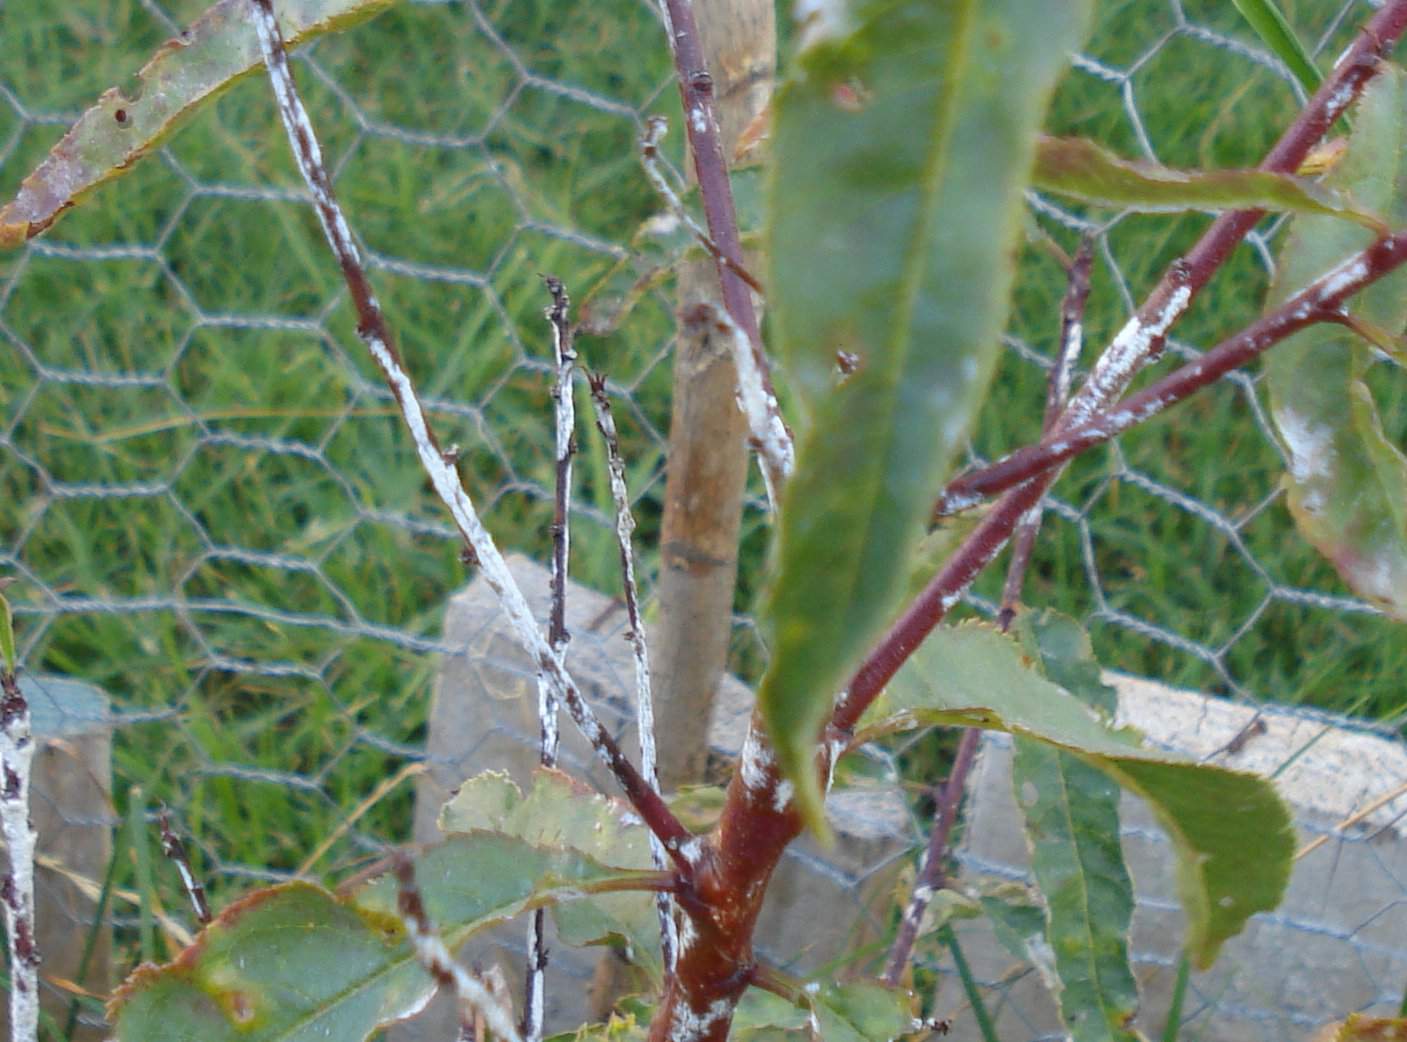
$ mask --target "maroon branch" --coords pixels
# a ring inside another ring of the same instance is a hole
[[[553,302],[544,312],[552,332],[554,371],[553,398],[556,448],[554,491],[553,547],[548,638],[552,653],[565,666],[566,647],[570,639],[566,624],[566,592],[570,544],[569,526],[572,462],[576,450],[574,401],[572,381],[576,357],[568,314],[570,302],[561,280],[548,274],[542,277]],[[549,961],[544,908],[534,910],[529,921],[522,1033],[526,1042],[538,1042],[542,1034],[545,1003],[545,973]],[[560,740],[558,722],[559,703],[552,686],[545,677],[539,679],[540,765],[549,768],[556,767]]]
[[[1221,266],[1234,248],[1264,215],[1263,209],[1230,212],[1217,218],[1193,248],[1169,267],[1144,303],[1100,359],[1092,373],[1063,414],[1057,430],[1079,427],[1117,400],[1137,372],[1160,354],[1166,332]],[[1407,28],[1407,0],[1391,0],[1365,25],[1311,99],[1260,164],[1258,169],[1284,173],[1296,172],[1315,145],[1358,96]],[[943,494],[935,508],[935,518],[975,505],[983,495],[964,490],[955,481]]]
[[[1344,261],[1248,327],[1177,370],[1072,429],[1048,435],[1038,443],[1019,449],[993,464],[952,481],[939,504],[971,502],[1011,489],[1146,421],[1244,365],[1295,332],[1319,322],[1345,322],[1344,304],[1350,297],[1407,262],[1407,232],[1384,238]]]
[[[740,769],[733,774],[715,842],[715,854],[677,898],[699,937],[681,949],[678,973],[669,980],[650,1031],[650,1042],[721,1042],[726,1036],[734,1004],[752,979],[754,968],[751,938],[768,878],[786,847],[803,827],[793,803],[781,795],[782,780],[774,761],[754,755],[748,779]],[[863,662],[840,698],[815,760],[824,779],[862,714],[910,655],[1008,541],[1021,518],[1040,501],[1059,471],[1053,468],[1006,493]],[[1166,333],[1261,215],[1258,211],[1231,214],[1217,220],[1189,254],[1171,267],[1118,337],[1055,428],[1056,434],[1075,429],[1118,396],[1138,369],[1156,354]],[[1407,0],[1393,0],[1376,15],[1262,166],[1271,170],[1293,170],[1372,76],[1381,57],[1407,27]],[[1400,245],[1394,241],[1382,258],[1383,266]],[[1285,319],[1307,325],[1313,316],[1292,319]],[[764,739],[753,750],[767,750]],[[1338,294],[1325,294],[1322,305]]]
[[[524,645],[540,676],[545,678],[597,755],[607,767],[644,823],[659,839],[685,879],[694,872],[703,847],[648,784],[602,726],[541,631],[523,595],[464,488],[453,461],[439,446],[371,288],[349,227],[337,201],[314,132],[289,69],[285,47],[270,0],[251,0],[256,32],[295,160],[308,186],[327,241],[342,270],[358,316],[357,332],[380,369],[400,410],[422,466],[498,598],[519,641]]]
[[[603,373],[587,375],[596,422],[607,449],[609,480],[616,513],[616,533],[628,623],[628,639],[632,648],[636,686],[637,732],[641,755],[641,770],[648,783],[658,792],[659,781],[653,692],[646,635],[640,609],[632,540],[636,524],[630,506],[625,466]],[[661,891],[655,895],[661,934],[662,961],[669,972],[673,971],[677,961],[678,941],[673,902],[669,893]],[[656,869],[664,869],[665,853],[652,835],[651,852]]]
[[[717,319],[730,333],[730,344],[739,382],[739,401],[747,418],[754,447],[759,454],[771,504],[776,508],[794,460],[791,435],[782,417],[770,375],[770,365],[763,347],[745,268],[728,167],[714,107],[713,80],[706,63],[691,0],[660,0],[660,8],[674,62],[684,110],[686,131],[705,214],[708,250],[715,259],[724,311]],[[647,162],[662,127],[652,121],[641,147]]]
[[[763,352],[757,318],[747,283],[738,272],[745,267],[727,162],[714,108],[713,79],[708,69],[691,0],[659,0],[682,99],[687,134],[702,199],[708,231],[718,269],[723,303],[730,317],[750,340],[767,391],[772,392],[768,363]]]
[[[969,728],[963,732],[952,769],[943,787],[929,843],[908,905],[888,957],[882,979],[891,986],[898,984],[908,963],[928,905],[935,893],[946,886],[946,870],[945,863],[950,835],[956,821],[966,783],[980,740],[980,729]]]

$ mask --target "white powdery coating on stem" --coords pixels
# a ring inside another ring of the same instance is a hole
[[[773,510],[777,509],[781,491],[794,468],[795,452],[791,436],[782,420],[776,397],[767,389],[750,339],[724,311],[718,311],[714,317],[728,331],[738,382],[738,403],[748,423],[751,435],[760,458],[769,500]]]
[[[652,686],[647,641],[639,626],[638,589],[635,574],[632,536],[635,523],[630,507],[624,464],[619,448],[619,440],[613,417],[604,397],[592,399],[597,421],[607,446],[609,480],[616,512],[616,533],[630,618],[629,640],[632,645],[636,686],[637,730],[641,754],[641,770],[647,784],[656,794],[660,792]],[[671,973],[676,966],[681,943],[675,923],[672,899],[668,893],[660,892],[655,895],[660,923],[663,961]],[[667,869],[667,853],[658,837],[651,831],[649,838],[652,861],[657,870]]]
[[[1366,258],[1361,254],[1344,262],[1320,278],[1315,284],[1314,294],[1321,303],[1339,295],[1365,280],[1369,274],[1369,266]]]
[[[1077,426],[1088,420],[1093,413],[1111,403],[1122,393],[1139,369],[1148,359],[1152,343],[1163,337],[1188,306],[1192,294],[1190,286],[1182,285],[1173,290],[1162,310],[1147,324],[1136,315],[1128,321],[1099,359],[1093,372],[1071,404],[1068,413],[1071,422],[1065,426]]]
[[[1058,362],[1059,367],[1055,400],[1059,403],[1064,403],[1069,397],[1074,369],[1082,352],[1083,336],[1082,322],[1076,320],[1071,323],[1067,331]]]
[[[604,763],[614,770],[614,764],[602,739],[603,733],[594,713],[571,684],[564,667],[555,659],[522,593],[464,489],[457,472],[436,448],[414,387],[387,344],[372,331],[359,331],[397,400],[421,462],[436,491],[478,559],[484,577],[496,595],[516,635],[541,672],[547,676],[554,694],[567,706],[573,720]],[[300,128],[305,130],[310,154],[315,160],[318,154],[316,139],[276,45],[277,28],[259,3],[253,4],[266,66],[280,103],[295,159],[310,190],[332,215],[330,221],[318,207],[324,231],[336,255],[360,262],[345,221],[335,198],[322,189],[327,174],[299,149]],[[290,111],[301,117],[301,124],[287,115]],[[368,303],[379,314],[379,305],[371,298]]]
[[[4,902],[12,981],[10,996],[11,1037],[19,1042],[31,1042],[38,1038],[39,1001],[36,959],[23,957],[17,949],[21,922],[25,924],[24,930],[34,944],[34,862],[37,838],[29,819],[31,765],[34,751],[28,708],[0,734],[0,764],[7,776],[12,774],[19,779],[15,796],[0,800],[0,815],[3,819],[3,833],[9,853],[12,900]]]
[[[711,1003],[703,1013],[696,1013],[688,1006],[687,1001],[681,1001],[675,1006],[673,1020],[668,1037],[671,1042],[696,1042],[714,1023],[730,1015],[735,1004],[727,998],[720,998]]]
[[[749,724],[740,759],[740,772],[745,787],[751,792],[759,793],[765,790],[771,781],[775,758],[769,746],[753,725]]]
[[[474,1011],[481,1013],[488,1028],[506,1042],[524,1042],[511,1016],[487,987],[461,966],[453,957],[437,934],[425,931],[413,918],[406,918],[405,924],[418,960],[434,977],[449,976],[453,983],[462,1015],[469,1014],[464,1019],[471,1019]]]

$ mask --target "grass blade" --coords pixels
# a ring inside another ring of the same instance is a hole
[[[1235,6],[1265,44],[1288,68],[1309,94],[1319,87],[1323,77],[1309,53],[1274,0],[1232,0]]]

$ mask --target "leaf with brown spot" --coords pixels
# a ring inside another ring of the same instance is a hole
[[[110,88],[86,111],[23,183],[14,199],[0,209],[0,247],[15,247],[46,230],[66,210],[80,203],[94,188],[121,175],[170,135],[182,120],[263,64],[246,0],[219,0],[179,35],[167,41],[125,86]],[[323,34],[356,25],[390,6],[395,0],[276,0],[275,7],[287,45],[291,49]]]

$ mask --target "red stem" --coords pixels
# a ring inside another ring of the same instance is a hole
[[[722,300],[729,317],[747,335],[766,391],[774,397],[768,361],[762,347],[759,326],[747,281],[741,273],[745,268],[727,161],[714,107],[713,78],[709,72],[691,0],[660,0],[683,104],[685,126],[693,161],[720,284]]]
[[[957,818],[967,777],[974,762],[981,734],[978,728],[968,728],[963,733],[950,774],[944,785],[924,861],[915,884],[912,897],[889,955],[882,979],[890,985],[897,985],[910,958],[927,907],[934,893],[946,885],[946,857],[950,835]]]
[[[1298,330],[1318,322],[1343,321],[1341,307],[1348,298],[1407,262],[1407,232],[1385,238],[1336,267],[1276,309],[1198,358],[1077,427],[1045,437],[1042,441],[1019,449],[995,463],[952,481],[940,503],[968,502],[1008,490],[1153,417],[1242,366]],[[1344,272],[1361,263],[1361,276],[1345,279]],[[1324,293],[1326,286],[1333,286],[1336,292]]]
[[[670,977],[650,1030],[650,1042],[725,1042],[734,1006],[753,976],[752,934],[770,876],[787,845],[800,833],[801,822],[792,802],[777,797],[780,780],[774,764],[754,755],[750,784],[735,770],[718,829],[695,877],[680,888],[679,907],[691,926],[691,942],[681,950],[676,974]],[[1053,467],[1002,498],[862,664],[838,704],[816,760],[824,778],[834,755],[845,748],[851,729],[882,688],[978,574],[1005,545],[1021,518],[1040,500],[1059,472]],[[1186,257],[1170,267],[1134,319],[1133,330],[1154,331],[1156,335],[1129,338],[1134,350],[1099,367],[1064,413],[1056,431],[1069,429],[1115,400],[1138,369],[1160,350],[1162,336],[1263,214],[1249,210],[1220,217]],[[1318,92],[1261,165],[1265,170],[1294,170],[1372,76],[1380,57],[1407,28],[1407,0],[1394,0],[1374,17]],[[670,30],[688,113],[690,109],[689,54],[701,54],[687,0],[665,0],[670,16],[681,15]],[[727,250],[722,237],[710,226],[714,238]]]

